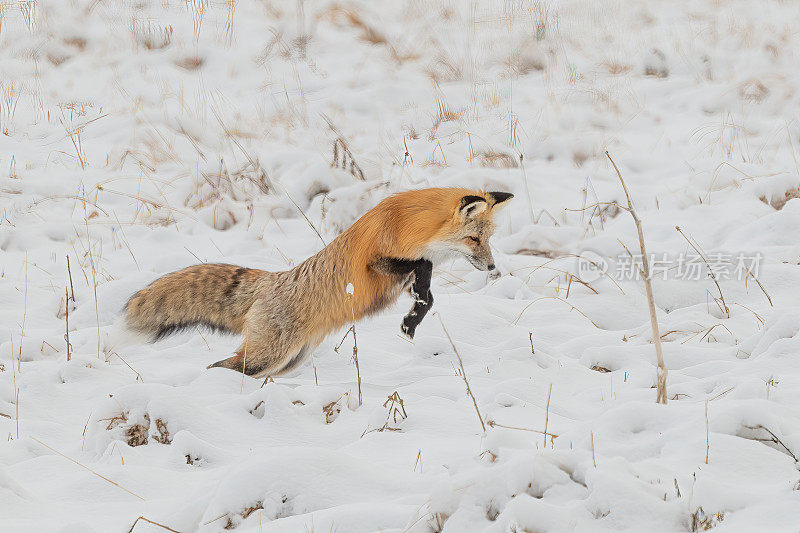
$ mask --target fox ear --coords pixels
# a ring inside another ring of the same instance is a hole
[[[473,218],[488,208],[488,203],[484,197],[473,195],[469,195],[462,197],[459,209],[460,218],[465,221]]]
[[[511,193],[505,192],[487,192],[486,195],[490,201],[492,209],[494,209],[499,206],[504,207],[506,202],[513,198],[515,196]]]

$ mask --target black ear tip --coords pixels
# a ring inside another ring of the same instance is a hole
[[[490,192],[486,194],[492,199],[493,205],[500,204],[509,200],[515,196],[511,193],[507,192],[503,192],[497,191],[499,192]]]

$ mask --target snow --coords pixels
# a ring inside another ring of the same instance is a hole
[[[543,531],[796,531],[800,518],[800,411],[800,243],[800,144],[799,3],[743,0],[639,3],[526,0],[515,2],[146,0],[135,2],[33,0],[0,5],[0,531],[127,531],[140,516],[178,531],[502,532]],[[517,196],[500,215],[492,245],[500,277],[477,271],[460,259],[434,271],[435,307],[410,342],[398,331],[410,299],[356,326],[363,400],[360,404],[350,336],[335,350],[345,331],[332,334],[297,373],[265,382],[206,365],[229,356],[238,339],[191,331],[151,345],[121,335],[116,323],[127,297],[158,276],[200,262],[224,262],[275,271],[295,267],[391,192],[431,186],[460,186],[512,191]],[[619,166],[642,220],[648,253],[671,262],[652,279],[671,399],[666,406],[655,404],[655,356],[643,283],[621,270],[639,247],[632,218],[609,203],[626,200],[605,150]],[[721,296],[700,262],[699,277],[679,276],[678,258],[695,252],[676,226],[708,255],[760,257],[754,274],[720,277]],[[482,420],[467,393],[459,361],[438,319],[454,341]],[[578,255],[608,264],[605,275],[587,268]],[[166,531],[140,519],[134,531]]]

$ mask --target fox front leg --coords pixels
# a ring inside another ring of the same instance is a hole
[[[401,328],[402,332],[410,338],[414,337],[415,330],[433,304],[433,299],[430,289],[431,278],[433,267],[432,262],[426,259],[412,260],[388,257],[383,257],[370,264],[374,270],[385,274],[389,274],[405,280],[410,274],[414,274],[413,282],[409,288],[409,292],[415,300],[412,308],[402,321]]]
[[[409,290],[410,294],[414,299],[414,304],[412,308],[404,318],[401,325],[401,329],[404,334],[413,339],[416,327],[420,324],[429,310],[433,303],[433,298],[430,288],[431,279],[433,267],[432,262],[428,260],[420,260],[414,271],[414,281]]]

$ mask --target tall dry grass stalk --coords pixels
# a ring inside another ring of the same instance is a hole
[[[12,383],[14,391],[15,416],[16,432],[16,439],[19,440],[19,388],[17,384],[17,372],[15,368],[14,361],[14,357],[13,334],[11,337],[11,357],[12,379]],[[9,437],[10,439],[10,432]]]
[[[186,3],[191,12],[193,25],[193,30],[194,42],[197,43],[199,39],[205,12],[209,4],[209,0],[186,0]]]
[[[546,437],[550,437],[551,446],[555,438],[558,438],[558,435],[544,431],[531,428],[512,426],[501,424],[493,420],[487,420],[485,424],[492,428],[497,427],[505,429],[524,431],[537,433],[542,434]]]
[[[626,184],[617,166],[607,151],[604,153],[611,163],[622,185],[628,205],[619,207],[628,211],[631,215],[636,226],[642,260],[642,268],[640,272],[644,281],[650,316],[652,334],[657,360],[657,403],[667,404],[667,391],[666,384],[668,372],[664,362],[660,336],[655,306],[650,274],[641,221],[633,206]]]
[[[70,287],[70,291],[68,295],[69,299],[71,299],[74,303],[75,299],[74,294],[74,289],[71,271],[69,255],[67,253],[66,258],[66,262],[67,268]]]
[[[546,407],[544,430],[544,439],[543,444],[545,448],[547,444],[547,433],[549,418],[549,409],[552,390],[552,383],[550,383],[547,400]]]
[[[71,361],[71,344],[69,338],[69,292],[65,287],[65,334],[64,336],[66,344],[66,355],[67,361]]]
[[[8,134],[11,129],[19,99],[21,95],[21,91],[19,85],[12,82],[6,83],[0,81],[0,129],[4,134]]]
[[[28,262],[27,253],[26,251],[25,260],[25,269],[24,292],[24,296],[23,317],[21,327],[19,347],[17,362],[17,372],[21,372],[21,361],[24,338],[25,329],[27,314],[27,303],[28,281]]]
[[[730,309],[725,301],[723,293],[718,281],[717,275],[711,267],[705,255],[701,250],[699,246],[694,243],[681,229],[679,226],[675,226],[675,228],[687,242],[697,253],[707,267],[708,274],[717,288],[719,294],[719,298],[714,298],[715,302],[719,305],[720,309],[725,313],[727,318],[730,318]]]
[[[449,333],[444,324],[440,314],[436,311],[436,315],[448,340],[451,345],[458,360],[461,372],[461,375],[465,383],[468,396],[470,397],[472,401],[484,434],[486,431],[486,427],[484,423],[483,418],[479,410],[476,399],[472,391],[464,368],[463,361]]]
[[[705,405],[705,411],[706,433],[706,447],[705,464],[708,464],[709,460],[710,440],[709,421],[708,414],[708,410],[709,400],[706,400]]]
[[[229,47],[232,46],[234,38],[234,30],[235,10],[238,0],[226,0],[227,14],[225,28],[226,43]]]
[[[92,285],[95,308],[97,340],[97,357],[100,358],[100,334],[99,313],[99,309],[97,291],[97,270],[94,258],[88,224],[89,217],[87,213],[85,188],[82,187],[82,196],[84,200],[82,203],[84,214],[84,223],[86,231],[87,253],[90,261],[90,265],[92,276]]]
[[[110,479],[98,473],[90,468],[75,460],[58,451],[34,437],[31,437],[31,439],[54,453],[87,470],[96,476],[102,479],[139,499],[144,501],[146,499],[122,486]]]
[[[360,367],[358,357],[357,337],[356,328],[356,323],[354,311],[353,297],[355,288],[351,283],[348,283],[346,289],[351,309],[352,321],[352,325],[348,330],[338,345],[333,349],[337,353],[348,334],[352,333],[353,337],[353,352],[352,356],[357,373],[358,401],[358,405],[362,406],[362,393],[360,371]]]
[[[521,171],[521,175],[525,190],[528,207],[531,223],[535,224],[537,221],[535,216],[528,182],[526,172],[524,166],[524,158],[523,154],[519,154],[519,166]]]

